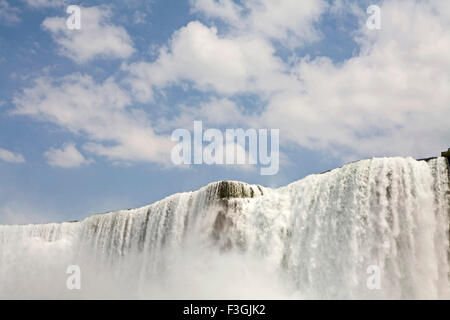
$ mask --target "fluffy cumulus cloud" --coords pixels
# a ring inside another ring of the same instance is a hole
[[[50,165],[56,167],[67,168],[71,168],[78,167],[85,164],[91,163],[81,154],[73,143],[70,143],[65,145],[62,149],[52,148],[45,152],[45,157],[46,156]]]
[[[39,78],[32,87],[26,89],[14,98],[16,108],[12,113],[32,117],[36,119],[53,123],[73,134],[88,139],[87,143],[82,146],[84,150],[98,156],[103,156],[114,162],[136,162],[147,161],[167,164],[170,154],[171,143],[169,138],[155,134],[150,121],[143,110],[130,107],[131,100],[128,94],[111,79],[97,84],[91,77],[75,74],[59,79]],[[59,160],[67,161],[67,157],[75,155],[68,148],[61,152],[49,152],[48,157],[57,155]]]
[[[235,117],[245,123],[260,127],[281,128],[282,142],[331,153],[339,157],[356,157],[386,155],[403,155],[422,156],[434,154],[448,142],[450,130],[446,122],[450,114],[450,11],[448,2],[430,0],[416,1],[394,0],[384,1],[382,7],[382,30],[369,30],[366,25],[365,7],[355,11],[355,2],[350,6],[352,13],[360,18],[360,28],[356,33],[355,39],[361,50],[350,59],[335,64],[328,57],[302,58],[293,63],[279,58],[276,52],[278,43],[290,43],[286,39],[306,34],[308,39],[320,37],[314,23],[325,10],[331,14],[341,14],[344,5],[330,7],[320,2],[295,2],[299,7],[295,10],[293,1],[280,1],[268,12],[272,5],[267,1],[250,1],[240,5],[232,1],[192,0],[194,9],[208,16],[222,19],[226,23],[222,31],[197,21],[191,23],[177,31],[155,61],[138,63],[127,66],[130,76],[129,82],[137,96],[142,100],[151,99],[155,88],[159,90],[186,82],[194,85],[197,90],[218,95],[221,101],[243,94],[257,94],[265,106],[264,111],[257,115]],[[198,109],[185,110],[186,116],[177,116],[180,122]],[[293,11],[304,13],[297,16],[298,22],[290,18]]]
[[[112,15],[111,10],[104,6],[99,6],[95,7],[81,7],[81,30],[70,30],[66,24],[67,17],[50,17],[45,19],[42,24],[43,29],[50,32],[55,42],[58,44],[60,53],[72,59],[78,63],[85,63],[97,58],[110,58],[125,59],[131,56],[135,50],[131,39],[128,33],[123,27],[112,24],[110,21]]]
[[[295,72],[303,89],[303,93],[287,91],[277,95],[269,102],[269,106],[261,118],[270,125],[283,128],[284,136],[294,143],[313,148],[332,150],[338,146],[345,152],[350,151],[358,156],[367,155],[389,155],[400,154],[418,156],[433,155],[449,142],[450,127],[445,124],[450,114],[450,57],[447,53],[450,49],[450,28],[448,11],[444,10],[449,5],[436,1],[385,1],[382,7],[382,28],[378,31],[372,31],[362,26],[358,39],[361,49],[358,55],[338,65],[333,64],[329,58],[305,59],[295,66]]]
[[[210,18],[218,18],[228,23],[232,33],[243,34],[250,34],[265,37],[282,43],[290,47],[317,40],[319,35],[315,26],[321,15],[327,8],[327,3],[322,0],[281,0],[277,1],[267,0],[253,0],[237,3],[232,0],[191,0],[192,6],[194,11],[202,13]]]
[[[25,161],[25,159],[23,155],[22,154],[13,152],[2,148],[0,148],[0,161],[3,161],[11,163],[24,163]]]
[[[275,49],[266,39],[250,36],[219,36],[216,27],[209,27],[198,21],[194,21],[177,31],[173,36],[168,45],[161,49],[157,61],[134,63],[123,68],[130,73],[129,81],[137,97],[144,101],[152,98],[153,88],[163,88],[174,85],[179,85],[185,81],[192,83],[198,89],[204,91],[214,91],[221,94],[230,95],[241,93],[257,92],[263,95],[274,90],[288,87],[293,84],[285,73],[287,70],[281,59],[275,56]]]

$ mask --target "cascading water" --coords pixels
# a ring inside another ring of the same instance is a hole
[[[195,192],[177,194],[143,208],[95,215],[80,222],[44,225],[0,226],[0,298],[276,298],[450,298],[449,235],[450,196],[448,162],[446,158],[433,159],[428,162],[402,158],[388,158],[358,161],[327,173],[311,176],[277,190],[235,182],[213,183]],[[82,289],[70,291],[66,286],[66,270],[69,265],[80,266]],[[367,284],[370,267],[379,270],[379,288],[370,288]]]

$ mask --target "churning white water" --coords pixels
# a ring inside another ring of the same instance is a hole
[[[450,298],[449,270],[449,227],[450,197],[448,164],[444,157],[424,162],[402,157],[360,161],[326,173],[312,176],[278,189],[272,189],[235,182],[214,183],[194,192],[177,194],[146,207],[92,216],[80,222],[42,225],[14,226],[0,226],[0,298],[202,298],[207,299],[276,298],[363,298]],[[81,271],[81,290],[67,290],[68,265],[78,265]],[[370,267],[379,270],[379,286],[375,288],[368,286]]]

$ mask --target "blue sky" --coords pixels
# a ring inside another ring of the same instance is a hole
[[[450,60],[448,56],[450,6],[440,1],[295,1],[252,0],[247,2],[203,0],[126,1],[0,0],[0,178],[0,223],[24,223],[81,219],[93,213],[145,205],[177,192],[194,190],[213,181],[230,179],[271,186],[281,186],[313,173],[317,173],[339,166],[348,161],[375,156],[432,156],[447,147],[450,131],[445,121],[450,113]],[[171,132],[178,127],[190,129],[194,120],[202,120],[205,126],[212,128],[280,128],[281,162],[279,173],[272,176],[260,176],[259,171],[241,167],[197,165],[181,169],[167,161]],[[82,30],[68,30],[65,25],[67,5],[81,6]],[[368,30],[366,9],[371,3],[381,6],[382,26],[380,30]]]

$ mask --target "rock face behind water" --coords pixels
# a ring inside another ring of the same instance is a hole
[[[87,298],[143,298],[155,287],[152,298],[173,297],[161,296],[175,279],[176,298],[186,298],[190,292],[204,291],[206,295],[193,298],[214,298],[223,297],[220,293],[231,292],[230,299],[257,283],[266,287],[255,292],[273,292],[273,281],[253,278],[265,270],[270,270],[269,275],[277,275],[286,282],[276,283],[275,287],[298,294],[304,298],[449,298],[449,233],[450,195],[448,159],[440,158],[419,161],[409,158],[385,158],[358,161],[323,174],[312,175],[284,187],[275,189],[233,181],[215,182],[196,191],[176,194],[145,207],[94,215],[82,221],[71,223],[19,226],[0,226],[0,298],[59,298],[68,296],[64,270],[70,265],[80,265],[86,278],[91,276],[82,293]],[[381,290],[367,290],[367,268],[374,265],[381,270]],[[228,279],[227,272],[234,268],[238,270]],[[236,283],[234,295],[227,283]],[[212,285],[224,277],[229,280]],[[181,290],[193,284],[192,290]],[[105,283],[101,282],[102,276],[106,277]]]
[[[245,183],[234,181],[223,181],[221,182],[214,183],[208,186],[208,188],[212,196],[219,199],[244,198],[253,198],[258,197],[264,195],[262,186],[253,186]]]

